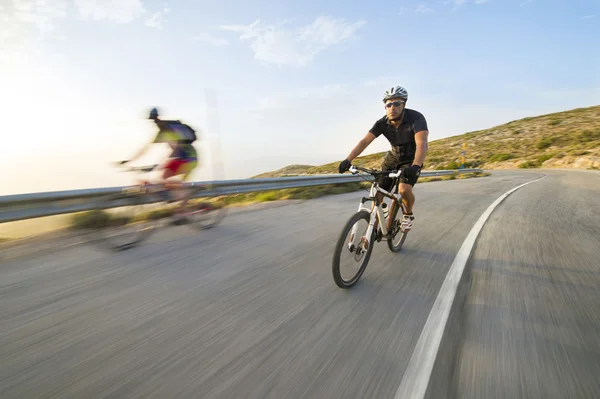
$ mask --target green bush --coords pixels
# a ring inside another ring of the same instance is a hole
[[[489,162],[499,162],[509,160],[514,158],[515,157],[511,154],[504,153],[500,154],[495,154],[490,156],[489,158]]]
[[[569,151],[570,154],[576,156],[580,156],[587,155],[591,153],[590,151],[577,149],[574,149]]]
[[[71,228],[76,229],[84,229],[102,227],[109,225],[111,221],[111,217],[109,213],[103,210],[94,210],[75,214],[71,218]]]
[[[588,129],[579,133],[577,137],[580,142],[587,142],[596,140],[600,140],[600,128],[594,130],[590,130]]]
[[[170,208],[166,208],[154,210],[146,213],[140,214],[139,216],[135,218],[135,221],[141,221],[156,220],[164,218],[171,217],[174,212],[175,208],[171,207]]]
[[[268,191],[258,194],[256,197],[256,201],[260,202],[264,202],[273,201],[279,199],[278,193],[274,191]]]
[[[519,168],[537,168],[539,165],[537,163],[530,161],[525,161],[519,164]]]
[[[549,147],[554,143],[555,139],[553,138],[543,138],[545,139],[540,139],[536,145],[537,148],[540,149],[545,149]]]
[[[555,153],[546,153],[548,154],[543,154],[538,157],[537,159],[537,163],[541,164],[546,161],[553,158],[555,155]]]

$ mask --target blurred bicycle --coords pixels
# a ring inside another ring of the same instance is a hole
[[[166,221],[170,224],[186,224],[195,229],[204,230],[215,226],[224,218],[226,210],[224,201],[218,194],[218,190],[210,185],[204,185],[196,183],[178,182],[173,186],[168,182],[164,183],[153,183],[145,179],[138,179],[136,184],[122,188],[119,193],[108,195],[95,202],[92,207],[92,211],[88,213],[84,228],[96,244],[111,250],[119,251],[131,248],[149,238],[156,228]],[[116,164],[123,167],[125,171],[137,173],[148,173],[154,171],[159,165],[139,167],[124,167],[122,161]],[[181,213],[181,203],[187,193],[190,198]],[[210,189],[213,195],[208,200],[201,193]]]

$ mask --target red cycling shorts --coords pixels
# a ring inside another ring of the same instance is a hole
[[[165,164],[165,169],[171,171],[170,175],[173,176],[180,174],[183,174],[187,178],[191,171],[193,170],[197,163],[196,159],[191,159],[173,158]]]

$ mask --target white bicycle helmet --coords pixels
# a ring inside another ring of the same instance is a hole
[[[395,86],[385,91],[383,99],[384,104],[387,100],[396,98],[406,100],[408,99],[408,95],[407,91],[404,87],[400,86]]]

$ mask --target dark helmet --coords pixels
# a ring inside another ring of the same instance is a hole
[[[149,119],[157,119],[159,115],[158,110],[156,107],[154,108],[152,108],[149,114]]]

